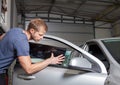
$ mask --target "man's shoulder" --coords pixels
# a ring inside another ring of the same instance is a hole
[[[9,30],[7,34],[12,35],[16,35],[17,37],[18,33],[20,35],[23,31],[23,29],[19,28],[13,28]]]
[[[9,30],[6,36],[10,37],[12,39],[16,39],[14,38],[18,39],[22,39],[25,38],[25,34],[23,33],[23,29],[19,28],[14,28],[10,30]]]
[[[13,28],[9,30],[10,32],[13,31],[22,31],[24,29],[20,28]]]

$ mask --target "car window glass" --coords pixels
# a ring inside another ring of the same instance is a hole
[[[65,54],[66,50],[66,48],[58,47],[47,45],[42,44],[30,43],[30,53],[32,58],[37,58],[46,59],[50,57],[52,52],[53,54],[54,52],[54,56],[57,56],[61,54]]]
[[[88,52],[95,56],[96,57],[100,60],[102,61],[108,71],[109,67],[109,60],[108,62],[107,58],[103,52],[98,45],[94,43],[95,44],[91,43],[93,44],[88,44],[89,50],[88,48]]]
[[[103,40],[103,42],[106,47],[115,60],[120,64],[120,46],[119,48],[120,44],[120,39],[110,39],[106,40]]]
[[[51,55],[51,53],[54,53],[54,56],[59,56],[57,55],[63,54],[65,56],[65,60],[62,65],[63,67],[65,67],[63,66],[68,67],[68,65],[70,58],[71,51],[74,49],[60,42],[53,40],[49,39],[45,39],[45,38],[40,42],[36,43],[32,42],[29,42],[30,48],[30,54],[31,58],[48,59],[46,58],[49,58]]]

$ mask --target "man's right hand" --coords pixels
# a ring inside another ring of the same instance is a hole
[[[51,63],[49,64],[62,64],[62,63],[64,60],[65,56],[62,55],[64,54],[59,55],[55,57],[54,58],[54,54],[52,52],[51,54],[51,58],[50,56]]]

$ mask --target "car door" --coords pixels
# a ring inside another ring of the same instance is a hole
[[[43,45],[44,44],[51,47],[51,46],[55,48],[56,50],[56,57],[59,53],[64,53],[65,57],[66,57],[64,62],[60,65],[50,65],[44,69],[34,74],[30,75],[26,74],[24,70],[23,70],[19,64],[19,61],[16,65],[14,69],[13,76],[13,85],[104,85],[105,80],[107,76],[107,74],[103,72],[101,72],[101,68],[102,69],[99,65],[99,64],[89,57],[89,55],[85,55],[85,53],[81,52],[80,53],[79,46],[77,51],[76,47],[77,49],[77,46],[73,44],[69,45],[68,44],[66,40],[63,40],[59,38],[51,37],[52,38],[48,37],[50,38],[48,39],[43,40],[41,43],[37,43],[35,44],[40,45],[35,47],[42,47],[41,44]],[[31,53],[31,59],[33,63],[39,62],[44,60],[46,58],[42,56],[44,56],[46,52],[45,50],[41,52],[38,52],[42,50],[37,50],[35,54],[32,50]],[[47,55],[49,55],[48,51],[49,52],[51,52],[51,50],[47,48]],[[30,48],[31,50],[34,48]],[[62,52],[61,51],[62,48]],[[65,54],[64,52],[65,50]],[[54,38],[56,39],[53,39]],[[52,39],[54,40],[51,40]]]

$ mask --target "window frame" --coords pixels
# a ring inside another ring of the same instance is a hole
[[[110,63],[108,58],[106,54],[102,48],[99,44],[98,42],[95,42],[95,41],[86,42],[87,47],[88,46],[88,50],[86,50],[100,60],[100,61],[102,61],[103,64],[104,60],[103,61],[99,58],[90,52],[89,52],[89,47],[93,45],[96,45],[98,49],[98,47],[102,54],[105,57],[105,59],[107,62],[108,63],[109,67],[105,69],[107,69],[107,72],[109,70],[110,67]],[[104,64],[105,65],[105,64]],[[105,67],[106,67],[106,66]]]

